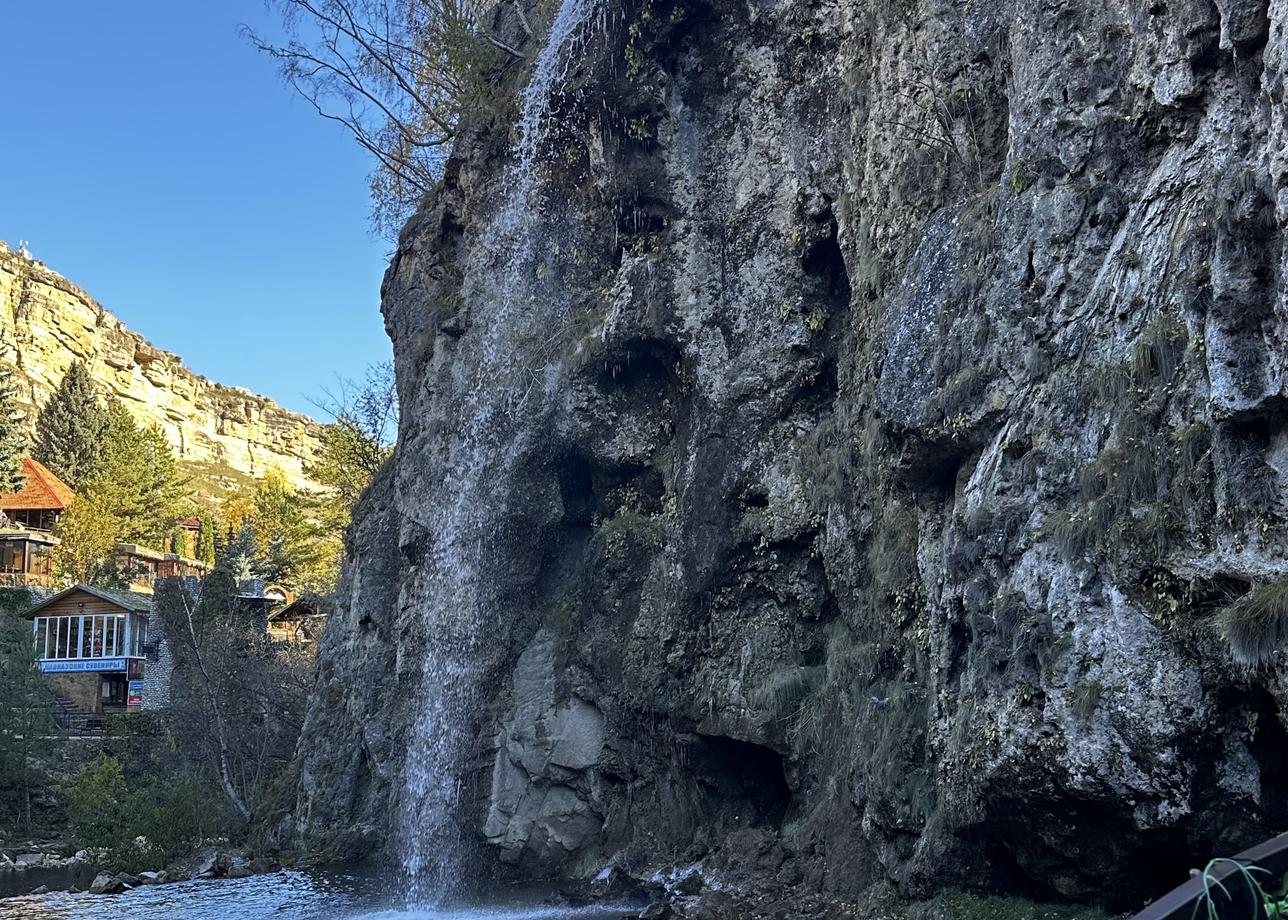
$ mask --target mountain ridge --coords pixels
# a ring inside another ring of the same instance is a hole
[[[274,471],[296,488],[314,486],[304,470],[317,454],[321,424],[246,388],[220,383],[187,367],[181,355],[156,347],[95,300],[87,291],[39,261],[0,242],[0,358],[16,368],[30,424],[74,361],[85,360],[95,381],[107,392],[119,397],[139,422],[159,424],[200,496],[209,499]]]

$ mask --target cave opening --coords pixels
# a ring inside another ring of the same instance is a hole
[[[829,219],[826,235],[808,247],[802,258],[802,267],[806,275],[814,280],[818,295],[832,308],[843,308],[848,306],[852,295],[851,285],[842,250],[839,244],[837,223],[834,217]]]
[[[791,801],[791,790],[787,780],[782,754],[766,746],[723,736],[699,735],[702,743],[693,754],[699,780],[715,791],[717,798],[734,803],[746,803],[752,810],[748,823],[753,826],[780,828]]]

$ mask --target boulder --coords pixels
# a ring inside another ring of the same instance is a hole
[[[276,870],[280,868],[280,864],[277,860],[270,857],[261,856],[251,859],[247,865],[252,874],[265,874]]]
[[[208,878],[221,877],[227,874],[231,866],[231,858],[226,852],[212,847],[201,851],[195,856],[188,873],[189,878]]]
[[[16,862],[17,866],[21,869],[45,868],[47,861],[47,854],[35,852],[37,853],[23,853],[18,855]]]
[[[94,878],[89,890],[91,894],[117,894],[127,889],[123,881],[111,873],[107,872],[101,872]]]
[[[49,888],[43,885],[39,886],[31,891],[31,895],[41,895],[45,894],[49,892]]]

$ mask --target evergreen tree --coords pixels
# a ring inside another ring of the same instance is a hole
[[[210,566],[215,565],[216,555],[215,527],[212,518],[208,516],[202,516],[200,520],[200,527],[196,551],[196,558]]]
[[[186,494],[187,480],[179,473],[177,462],[163,434],[156,427],[140,428],[119,400],[109,397],[106,403],[107,424],[102,439],[102,447],[94,474],[84,483],[77,501],[61,516],[54,533],[63,541],[56,551],[56,564],[63,579],[107,583],[120,579],[104,562],[116,542],[136,543],[156,549],[168,546],[168,538],[178,521],[188,513]]]
[[[80,360],[70,366],[58,389],[41,410],[37,419],[33,449],[33,456],[69,484],[73,489],[81,490],[96,471],[108,418],[86,364]]]
[[[0,366],[0,492],[16,492],[22,488],[25,480],[22,470],[22,461],[26,448],[22,425],[25,416],[20,407],[17,385],[12,369]]]
[[[185,510],[187,480],[179,472],[177,462],[167,441],[158,427],[141,428],[118,399],[109,399],[107,406],[108,422],[103,439],[102,457],[99,469],[87,485],[86,491],[94,496],[101,508],[119,520],[118,539],[153,547],[160,547]]]
[[[321,512],[318,500],[313,496],[296,492],[280,475],[270,475],[258,483],[251,522],[257,547],[261,548],[260,559],[262,573],[269,581],[282,583],[296,590],[311,590],[326,594],[332,589],[337,576],[341,543],[339,531],[320,522]]]
[[[0,793],[10,804],[18,824],[30,831],[32,794],[48,779],[43,765],[50,761],[60,741],[54,729],[54,700],[45,675],[40,672],[31,623],[18,614],[32,603],[26,591],[0,590]]]

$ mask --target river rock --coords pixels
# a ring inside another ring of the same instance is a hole
[[[968,883],[1138,904],[1200,856],[1228,854],[1283,830],[1278,803],[1288,801],[1288,660],[1275,629],[1236,649],[1221,636],[1218,611],[1252,590],[1288,579],[1288,253],[1284,92],[1288,3],[999,0],[991,3],[659,2],[614,7],[564,68],[539,150],[514,154],[511,125],[482,126],[458,139],[444,176],[403,230],[381,290],[401,396],[399,445],[359,505],[304,727],[296,830],[300,844],[353,849],[403,840],[420,825],[463,827],[522,875],[591,875],[620,853],[660,860],[702,841],[717,862],[748,872],[843,894],[889,878],[907,894]],[[512,39],[531,61],[543,42],[514,25]],[[430,761],[457,785],[415,782]],[[517,97],[528,75],[518,67],[505,90]],[[516,179],[532,194],[516,208]]]
[[[36,852],[34,853],[23,853],[18,855],[16,859],[16,864],[19,869],[23,870],[41,868],[46,866],[48,859],[47,854]]]
[[[231,856],[226,852],[217,848],[207,848],[195,855],[189,865],[187,873],[188,877],[196,879],[221,877],[227,874],[232,864]]]
[[[273,858],[264,856],[258,856],[250,860],[247,865],[250,871],[254,874],[263,874],[275,871],[280,867],[279,861]]]
[[[113,894],[120,893],[126,890],[126,884],[114,874],[107,872],[100,872],[91,883],[89,890],[91,894]]]

